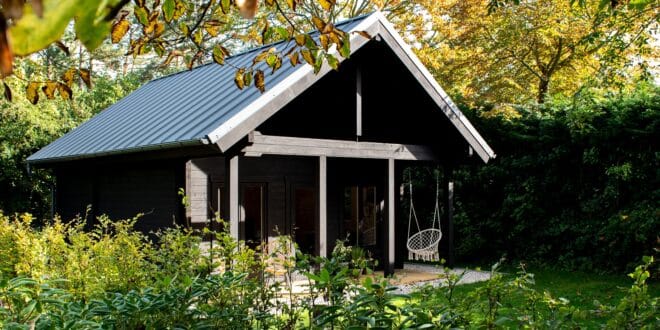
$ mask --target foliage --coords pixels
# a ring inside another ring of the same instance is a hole
[[[30,106],[22,95],[23,82],[16,81],[16,98],[13,103],[1,102],[0,107],[0,210],[10,213],[28,210],[41,219],[49,212],[51,182],[52,178],[49,171],[35,169],[29,174],[25,161],[28,156],[78,125],[133,90],[139,85],[142,74],[138,71],[116,79],[104,76],[95,76],[95,83],[97,87],[87,92],[74,86],[76,92],[80,91],[79,97],[72,101],[55,100]],[[22,71],[31,71],[36,67],[28,63],[23,63]]]
[[[198,235],[187,230],[171,229],[157,235],[159,240],[151,241],[144,235],[131,229],[136,219],[114,222],[104,219],[92,231],[82,231],[80,222],[64,223],[57,221],[40,229],[30,227],[31,216],[26,214],[21,217],[0,216],[0,318],[0,327],[18,329],[109,328],[117,329],[158,328],[455,328],[477,327],[579,328],[592,316],[599,316],[609,327],[652,328],[657,325],[657,296],[649,295],[647,280],[654,263],[650,257],[629,276],[635,281],[617,305],[598,303],[595,309],[581,310],[565,299],[534,289],[534,276],[522,269],[517,276],[503,276],[496,265],[492,268],[490,280],[471,291],[458,290],[462,274],[449,276],[450,271],[445,268],[446,285],[442,287],[425,286],[409,295],[398,294],[388,280],[369,275],[356,277],[350,264],[361,265],[352,258],[360,255],[340,243],[328,259],[291,252],[295,247],[288,238],[278,238],[278,244],[253,250],[234,240],[225,232],[205,232],[215,237],[213,248],[205,246]],[[310,283],[305,294],[292,294],[291,278],[277,276],[303,272]]]
[[[639,85],[633,93],[611,94],[606,98],[574,103],[570,100],[556,100],[550,105],[531,110],[520,108],[522,118],[509,120],[502,116],[484,117],[466,109],[475,125],[498,154],[497,158],[485,166],[474,164],[459,167],[456,172],[456,208],[457,252],[463,260],[490,258],[494,259],[506,253],[509,258],[572,269],[598,269],[602,271],[620,270],[638,262],[639,255],[650,254],[657,247],[659,186],[657,171],[660,166],[658,156],[660,97],[656,86]]]
[[[413,18],[404,19],[400,26],[412,22],[413,42],[422,43],[417,53],[444,87],[461,96],[474,107],[489,102],[499,106],[494,110],[514,112],[510,104],[544,103],[548,96],[557,95],[570,96],[586,88],[606,89],[629,85],[634,77],[644,77],[654,72],[648,70],[657,57],[652,35],[657,27],[659,11],[657,2],[643,1],[605,8],[597,1],[564,1],[549,0],[537,1],[497,1],[481,0],[449,1],[418,1],[419,11],[428,13],[427,19]]]

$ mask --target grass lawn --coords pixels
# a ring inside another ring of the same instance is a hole
[[[632,284],[632,279],[626,276],[620,275],[603,275],[581,272],[574,272],[540,269],[532,269],[527,272],[534,274],[535,280],[534,289],[540,292],[547,291],[555,298],[563,297],[569,300],[571,305],[583,310],[591,310],[595,309],[594,300],[597,300],[604,304],[611,305],[616,305],[625,294]],[[461,285],[456,290],[456,294],[461,296],[485,284],[476,282],[475,284]],[[654,282],[649,282],[649,293],[651,297],[656,297],[660,296],[660,283],[656,281]],[[595,318],[588,323],[589,328],[597,328],[604,320]],[[514,304],[520,304],[523,302],[514,300],[507,303]],[[513,277],[515,275],[512,274],[507,276]]]

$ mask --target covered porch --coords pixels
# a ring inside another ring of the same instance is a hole
[[[352,246],[359,246],[378,262],[385,274],[392,274],[395,268],[402,268],[407,257],[406,242],[407,209],[404,209],[402,180],[404,167],[419,165],[442,165],[445,170],[442,200],[443,207],[442,220],[445,243],[440,255],[453,264],[453,233],[451,184],[450,179],[451,165],[443,162],[430,146],[387,143],[349,141],[268,135],[255,131],[250,133],[245,144],[230,157],[222,156],[191,159],[186,166],[186,187],[190,197],[190,207],[187,215],[193,227],[205,226],[216,213],[227,222],[232,236],[253,246],[276,241],[279,235],[290,236],[301,251],[327,257],[338,239]]]

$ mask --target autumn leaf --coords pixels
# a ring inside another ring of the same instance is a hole
[[[220,31],[220,24],[219,22],[216,24],[212,22],[208,21],[203,24],[204,28],[207,32],[207,33],[213,37],[215,37],[219,35]]]
[[[76,69],[74,68],[70,68],[62,75],[62,79],[67,86],[72,86],[74,82],[75,72],[76,74]]]
[[[48,99],[51,100],[55,98],[55,93],[58,88],[58,82],[52,81],[48,81],[42,86],[42,90]]]
[[[234,81],[237,87],[242,90],[244,87],[244,76],[245,70],[242,68],[241,68],[236,71],[236,72]]]
[[[336,0],[319,0],[319,4],[327,11],[330,11],[335,4]]]
[[[254,77],[255,83],[255,87],[262,93],[266,92],[265,91],[265,76],[263,71],[261,70],[257,70]]]
[[[36,82],[29,82],[26,88],[26,97],[31,104],[35,105],[38,103],[39,97],[38,90],[40,86],[40,84]]]
[[[253,65],[254,65],[265,60],[269,55],[270,53],[270,51],[266,50],[258,54],[253,60]]]
[[[111,39],[112,43],[118,43],[128,31],[130,27],[130,25],[129,21],[124,18],[114,23],[111,30]]]
[[[312,22],[318,31],[322,31],[324,28],[326,24],[323,20],[318,17],[314,16],[312,18]]]
[[[252,71],[248,71],[244,73],[243,80],[244,86],[250,86],[252,83],[253,77],[253,73]]]
[[[214,62],[220,65],[224,65],[225,61],[225,58],[226,54],[223,50],[221,46],[217,45],[216,45],[213,50],[213,58]]]
[[[70,56],[70,51],[68,47],[61,41],[56,41],[55,44],[58,48],[62,50],[66,55],[66,56]]]
[[[91,75],[89,70],[87,69],[79,69],[79,74],[81,79],[82,79],[88,89],[92,87],[91,79]]]
[[[12,92],[10,88],[5,81],[4,83],[3,81],[4,89],[4,96],[5,98],[8,102],[12,102]]]
[[[308,64],[313,65],[314,65],[315,62],[312,54],[310,50],[306,49],[301,50],[301,54],[303,58]]]
[[[176,5],[175,0],[164,0],[162,6],[162,8],[163,16],[166,22],[171,22],[174,16],[174,13]]]
[[[299,46],[303,46],[305,43],[305,35],[303,34],[299,34],[295,36],[295,40],[297,45]]]
[[[323,49],[327,51],[329,47],[329,38],[327,35],[323,34],[319,36],[319,40]]]
[[[368,32],[364,31],[353,31],[353,33],[356,33],[367,39],[371,39],[372,38],[370,34]]]
[[[339,65],[339,61],[338,60],[335,56],[329,54],[327,55],[326,56],[326,61],[331,68],[335,70],[338,70]]]
[[[223,13],[224,14],[228,14],[230,10],[231,2],[231,0],[221,0],[221,9]]]
[[[254,18],[258,8],[258,0],[235,0],[235,3],[238,8],[240,13],[243,18],[250,19]]]
[[[295,12],[296,10],[297,2],[299,1],[295,0],[287,0],[287,4],[291,10]]]
[[[20,19],[23,15],[23,9],[25,2],[24,0],[2,0],[1,3],[4,14],[6,14],[7,18],[11,19],[16,20]]]
[[[291,65],[295,67],[295,66],[299,64],[299,53],[297,52],[295,52],[289,55],[288,55]]]
[[[0,72],[3,78],[12,74],[13,70],[13,53],[10,45],[8,39],[7,32],[8,34],[5,17],[0,12]]]
[[[58,86],[58,90],[61,97],[65,100],[70,100],[72,97],[72,91],[70,87],[65,84],[61,83],[59,83]]]
[[[135,7],[134,12],[134,14],[138,21],[141,25],[145,26],[149,24],[149,13],[148,13],[146,8],[144,7]]]
[[[202,44],[203,40],[203,33],[201,29],[196,29],[196,30],[193,36],[193,42],[198,46]]]

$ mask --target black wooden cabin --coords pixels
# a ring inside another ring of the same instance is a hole
[[[494,153],[420,62],[382,14],[375,13],[337,24],[344,31],[366,31],[373,37],[369,40],[356,33],[351,34],[352,53],[336,71],[324,66],[317,75],[308,64],[292,67],[287,63],[273,75],[267,75],[267,90],[263,94],[252,88],[240,92],[233,83],[234,69],[210,64],[152,81],[30,157],[30,165],[54,168],[56,176],[54,208],[65,219],[84,213],[87,206],[91,204],[91,218],[105,213],[113,218],[126,218],[145,213],[137,228],[149,230],[177,223],[198,227],[205,226],[216,211],[229,223],[230,231],[235,237],[255,242],[272,240],[276,235],[293,235],[302,250],[327,256],[336,239],[348,238],[350,242],[368,249],[390,273],[405,257],[405,225],[408,218],[399,217],[401,174],[404,167],[416,164],[441,164],[449,174],[452,166],[474,154],[485,162],[495,157]],[[226,60],[238,66],[248,63],[260,52],[271,47],[286,47],[284,42],[232,56]],[[451,240],[450,211],[443,220],[447,240]],[[189,207],[184,207],[178,192],[182,187],[188,197]],[[447,192],[442,203],[451,203]]]

